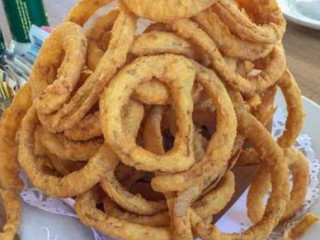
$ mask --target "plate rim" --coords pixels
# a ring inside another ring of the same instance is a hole
[[[278,3],[285,17],[286,18],[291,21],[297,24],[314,29],[319,30],[320,30],[320,21],[311,18],[305,17],[299,17],[299,15],[295,14],[291,11],[290,12],[290,8],[288,4],[288,0],[278,0]]]
[[[305,96],[301,96],[304,98],[302,99],[309,103],[315,107],[320,111],[320,105],[315,102],[309,98]]]

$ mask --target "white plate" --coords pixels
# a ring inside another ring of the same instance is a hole
[[[286,18],[298,24],[315,29],[316,29],[320,30],[320,0],[278,0],[278,2]]]
[[[19,234],[22,240],[66,240],[70,239],[85,240],[94,240],[93,235],[90,229],[83,226],[79,221],[74,218],[51,214],[30,206],[25,203],[23,205],[23,219]],[[312,138],[313,146],[317,158],[320,159],[320,136],[319,132],[320,112],[320,107],[306,98],[304,98],[304,103],[307,115],[306,122],[303,132],[308,134]],[[319,239],[320,233],[320,223],[317,223],[301,240],[311,240]],[[320,217],[320,202],[318,202],[312,209],[311,211],[319,215]],[[285,109],[285,104],[282,98],[278,96],[277,99],[278,106]]]

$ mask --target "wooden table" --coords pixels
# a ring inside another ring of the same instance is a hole
[[[288,23],[287,32],[284,39],[284,44],[286,51],[288,65],[299,83],[305,96],[320,104],[320,31],[313,30],[298,26],[292,23]],[[50,0],[45,0],[50,22],[53,27],[59,24],[68,11],[77,0],[66,0],[62,1]],[[0,0],[0,22],[1,28],[4,32],[7,40],[9,39],[8,29],[6,25],[2,6]]]

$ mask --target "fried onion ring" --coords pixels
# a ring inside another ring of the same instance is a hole
[[[114,1],[115,0],[93,0],[95,1],[89,0],[81,0],[77,2],[77,3],[70,11],[67,16],[64,20],[64,22],[73,22],[81,26],[83,26],[94,13],[100,8],[105,6],[110,3]]]
[[[208,218],[213,215],[221,211],[227,204],[230,200],[234,192],[235,188],[235,181],[234,176],[232,172],[228,172],[222,180],[217,187],[210,190],[205,194],[196,202],[193,205],[193,209],[204,219]],[[163,117],[164,111],[163,107],[153,107],[150,112],[145,124],[144,132],[143,133],[144,137],[144,141],[146,149],[158,154],[162,154],[165,152],[163,146],[163,138],[161,132],[161,121]],[[195,138],[197,138],[198,134],[195,134]]]
[[[111,31],[114,24],[116,20],[120,13],[118,9],[112,9],[106,14],[97,18],[94,22],[90,29],[88,30],[86,34],[88,39],[88,43],[87,64],[89,68],[89,69],[94,70],[103,56],[110,42],[109,40],[106,44],[105,40],[103,45],[100,41],[104,40],[107,33],[111,34],[110,30]]]
[[[278,84],[285,98],[287,104],[288,118],[287,116],[286,126],[285,130],[282,135],[278,140],[279,145],[284,148],[290,147],[294,145],[295,141],[302,129],[304,123],[305,115],[302,98],[300,89],[297,84],[297,83],[292,75],[288,69],[284,74],[280,80]]]
[[[13,100],[11,105],[4,113],[1,121],[0,130],[0,171],[1,189],[1,197],[2,197],[6,214],[6,223],[3,228],[3,232],[0,234],[0,238],[3,239],[13,240],[18,230],[21,220],[21,205],[19,197],[19,191],[23,188],[23,184],[19,176],[19,169],[17,157],[17,147],[16,136],[23,118],[31,105],[31,90],[28,84],[22,87]]]
[[[239,7],[230,0],[221,0],[216,4],[211,7],[218,13],[220,18],[221,18],[234,34],[236,34],[242,38],[249,41],[267,44],[275,43],[280,40],[283,36],[286,28],[286,22],[278,5],[275,0],[267,0],[237,1],[240,5]],[[243,13],[242,6],[246,10],[254,12],[250,15],[254,19],[251,19]],[[259,20],[256,22],[254,21]]]
[[[301,95],[301,91],[296,82],[294,78],[288,69],[287,69],[282,78],[277,82],[285,98],[287,105],[288,116],[286,121],[285,130],[279,138],[277,143],[283,148],[289,148],[293,146],[298,136],[302,129],[304,123],[305,115],[302,98]],[[259,159],[257,154],[254,150],[249,148],[242,152],[238,164],[242,166],[258,164],[259,163]],[[264,124],[268,122],[268,119],[270,114],[266,114],[266,108],[270,108],[270,103],[268,103],[270,96],[266,96],[266,102],[262,103],[261,109],[259,109],[253,113],[257,118],[260,121]],[[271,89],[271,98],[273,94],[273,89]],[[271,109],[273,108],[271,105]]]
[[[135,223],[125,219],[116,218],[104,213],[100,210],[96,208],[96,204],[100,201],[102,197],[95,191],[92,190],[88,192],[81,195],[77,197],[76,202],[75,209],[79,218],[82,222],[88,226],[93,227],[97,229],[101,232],[107,235],[118,238],[136,240],[140,240],[146,238],[151,238],[155,240],[170,240],[171,236],[170,232],[168,228],[148,226],[143,225]]]
[[[277,86],[273,86],[265,91],[261,97],[261,102],[252,112],[255,117],[265,126],[272,122],[273,116],[276,110],[275,106],[274,105],[274,101],[277,89]]]
[[[290,197],[289,195],[288,170],[282,149],[274,141],[271,136],[261,123],[259,123],[255,118],[245,111],[241,110],[242,106],[238,106],[236,109],[240,132],[252,142],[254,146],[261,156],[263,156],[266,162],[272,166],[272,191],[271,196],[268,201],[266,213],[261,221],[244,232],[240,234],[235,233],[231,234],[225,234],[221,232],[214,226],[205,224],[197,214],[192,211],[191,214],[191,218],[192,228],[199,237],[210,240],[213,239],[236,239],[240,238],[246,240],[260,240],[268,237],[283,215]],[[260,143],[263,138],[263,144]],[[272,152],[268,150],[273,149]]]
[[[86,161],[95,155],[95,154],[99,149],[101,147],[102,143],[101,139],[86,141],[88,142],[76,141],[69,140],[62,134],[53,134],[48,131],[43,127],[39,127],[37,130],[37,133],[43,146],[45,147],[50,154],[53,154],[62,159],[65,159],[73,161]]]
[[[267,56],[272,50],[274,46],[273,44],[261,44],[253,42],[249,42],[241,39],[231,33],[228,27],[226,27],[217,14],[213,10],[211,7],[198,15],[195,20],[199,25],[210,37],[217,46],[220,51],[227,56],[239,58],[239,59],[253,61]]]
[[[71,100],[55,113],[50,115],[37,113],[42,124],[51,132],[61,132],[65,130],[70,129],[76,125],[89,111],[97,102],[100,94],[109,81],[125,63],[127,58],[127,54],[133,41],[136,27],[136,18],[131,14],[122,9],[112,29],[112,37],[108,49],[100,61],[96,69],[74,95]]]
[[[296,240],[302,236],[308,229],[318,221],[319,221],[319,217],[313,214],[309,213],[305,215],[302,220],[301,220],[293,226],[288,230],[286,231],[284,236],[284,240]]]
[[[293,177],[293,188],[292,188],[290,200],[287,206],[286,211],[282,217],[281,221],[287,220],[293,216],[303,204],[306,196],[309,180],[309,171],[308,162],[304,156],[301,152],[290,149],[286,149],[286,161],[289,162],[289,167],[292,173]],[[263,216],[265,209],[263,205],[263,200],[270,188],[270,171],[262,164],[259,169],[249,189],[247,201],[248,215],[250,219],[253,223],[259,222]]]
[[[22,182],[18,176],[19,172],[19,168],[17,158],[17,147],[16,136],[21,124],[23,118],[31,105],[31,92],[29,84],[28,84],[22,88],[15,97],[11,105],[4,113],[1,121],[0,130],[0,138],[1,142],[0,147],[0,178],[2,187],[6,189],[12,189],[21,190],[23,186]]]
[[[44,114],[51,114],[64,105],[70,98],[71,93],[75,87],[79,79],[85,63],[87,44],[86,38],[80,26],[71,22],[65,23],[55,29],[49,37],[44,43],[37,59],[33,67],[30,77],[30,85],[38,112]]]
[[[196,213],[204,219],[216,214],[217,214],[223,209],[224,209],[231,199],[235,191],[235,183],[234,174],[230,171],[229,170],[219,183],[216,188],[213,189],[207,193],[192,206],[192,207]]]
[[[102,188],[108,195],[111,199],[124,209],[136,214],[143,215],[152,215],[163,211],[167,209],[167,207],[165,203],[161,201],[149,201],[145,199],[139,194],[133,194],[126,190],[116,178],[115,175],[115,169],[119,163],[119,158],[114,154],[107,159],[113,166],[106,172],[105,177],[101,180],[100,185]],[[126,129],[127,133],[136,137],[144,114],[143,106],[139,103],[132,101],[129,104],[129,109],[127,115],[123,118],[124,126],[132,129]]]
[[[104,201],[104,208],[107,214],[115,218],[128,221],[130,222],[139,224],[144,225],[156,227],[168,227],[170,222],[168,213],[166,212],[149,216],[137,215],[120,209],[120,207],[115,204],[109,197],[105,197],[103,201]]]
[[[231,156],[231,151],[233,147],[236,136],[236,121],[232,103],[224,86],[216,74],[208,69],[194,62],[197,69],[196,81],[203,86],[207,93],[210,97],[216,108],[217,116],[217,128],[215,133],[209,142],[205,156],[188,170],[184,172],[158,176],[152,179],[152,186],[154,190],[162,192],[182,191],[195,184],[202,181],[210,176],[214,176],[218,177],[222,169],[227,169],[228,165],[228,160]],[[223,108],[221,104],[223,101]],[[172,184],[173,181],[176,184]]]
[[[148,0],[122,0],[130,10],[140,17],[146,18],[153,21],[160,22],[171,22],[178,19],[183,18],[188,18],[196,15],[216,2],[216,0],[187,0],[183,1],[175,0],[160,0],[156,1]]]
[[[159,31],[152,31],[147,33],[144,33],[136,37],[130,51],[133,54],[137,56],[141,56],[161,54],[163,53],[180,54],[193,59],[197,56],[192,45],[188,42],[182,38],[173,33],[169,32]]]
[[[182,20],[174,21],[173,26],[174,30],[180,35],[186,39],[188,39],[195,44],[199,46],[207,53],[209,58],[212,63],[213,67],[216,69],[218,74],[222,76],[224,81],[237,90],[246,93],[254,92],[258,91],[262,91],[275,84],[281,77],[286,69],[286,62],[283,48],[281,44],[276,45],[273,50],[270,54],[270,58],[264,69],[261,73],[256,76],[249,79],[245,79],[238,74],[234,72],[230,71],[226,63],[218,49],[216,47],[215,43],[210,39],[208,35],[197,26],[197,24],[187,19]]]
[[[15,239],[15,237],[19,229],[19,227],[21,220],[21,212],[22,212],[19,194],[16,190],[0,190],[1,192],[1,197],[3,201],[6,217],[6,223],[3,228],[3,230],[0,234],[0,239],[3,240],[11,240]]]
[[[120,206],[124,209],[136,214],[143,215],[153,215],[157,213],[161,212],[167,209],[167,207],[165,203],[161,201],[149,201],[145,199],[139,194],[133,194],[126,190],[121,185],[116,179],[114,175],[114,171],[111,170],[106,173],[104,178],[101,180],[100,184],[104,191]]]
[[[57,157],[49,154],[48,159],[49,162],[56,171],[63,176],[69,175],[71,173],[79,170],[83,167],[84,163],[78,162],[76,162],[65,160],[60,159]]]
[[[122,162],[139,170],[152,171],[167,171],[174,172],[186,170],[194,163],[192,142],[193,144],[193,135],[192,112],[193,107],[191,95],[191,89],[194,83],[195,69],[191,63],[182,57],[171,55],[163,55],[159,56],[141,57],[121,70],[119,74],[113,79],[104,93],[101,99],[100,106],[102,122],[104,122],[103,129],[104,136],[106,140],[121,159]],[[154,76],[164,83],[170,86],[170,91],[175,109],[179,113],[177,116],[178,129],[175,140],[175,145],[170,153],[159,156],[138,146],[133,138],[124,133],[121,124],[120,112],[123,107],[136,86],[141,83],[146,82]]]
[[[88,163],[80,170],[72,173],[62,178],[49,175],[43,171],[42,166],[37,161],[34,151],[34,137],[36,129],[39,124],[36,112],[35,107],[31,107],[23,120],[20,134],[19,151],[18,157],[19,163],[26,173],[33,184],[40,189],[46,194],[51,196],[63,198],[74,196],[89,190],[97,183],[100,181],[110,166],[107,160],[109,153],[106,147],[102,146],[93,157],[89,159]]]
[[[101,137],[102,133],[100,125],[100,114],[98,110],[97,112],[88,115],[80,122],[74,127],[64,132],[64,135],[68,138],[75,141],[86,141],[97,137]]]

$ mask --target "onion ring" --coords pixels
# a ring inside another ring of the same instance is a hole
[[[281,40],[284,34],[286,27],[286,22],[278,5],[275,0],[268,0],[260,1],[262,0],[248,1],[239,1],[240,6],[239,8],[229,0],[221,0],[216,4],[212,6],[222,20],[230,29],[233,33],[238,35],[241,38],[249,41],[267,44],[271,44]],[[245,15],[241,9],[238,9],[242,7],[246,10],[254,10],[254,17],[260,18],[258,22],[253,22],[258,19],[253,19],[253,21]]]
[[[156,1],[148,0],[123,0],[127,7],[139,17],[146,18],[152,21],[161,22],[170,22],[182,18],[188,18],[196,15],[216,2],[216,0],[188,0],[184,1],[174,0],[166,1],[168,0],[160,0]]]
[[[212,215],[222,210],[231,198],[234,191],[234,177],[231,172],[226,174],[226,176],[220,183],[216,189],[211,190],[198,200],[192,207],[206,222],[211,222]],[[144,132],[144,138],[147,149],[159,154],[165,152],[162,145],[163,141],[161,133],[161,123],[163,112],[163,108],[155,107],[151,110],[150,115],[146,120]],[[168,194],[167,192],[166,196],[170,212],[170,216],[174,219],[171,223],[172,224],[171,228],[176,230],[172,233],[174,239],[193,239],[190,225],[190,230],[185,230],[184,225],[185,222],[189,222],[188,218],[189,218],[188,214],[176,215],[175,210],[177,207],[179,210],[179,198],[173,194]],[[190,191],[196,196],[201,195],[199,190],[206,186],[205,182],[203,187],[199,187]],[[195,197],[190,199],[190,203],[196,199]]]
[[[174,230],[173,235],[175,239],[194,239],[193,236],[190,219],[191,208],[189,208],[196,199],[200,197],[201,193],[209,186],[210,188],[210,181],[215,187],[214,177],[210,176],[209,178],[199,184],[196,184],[184,191],[173,194],[168,195],[168,207],[169,207],[172,226],[171,226]],[[199,207],[204,203],[203,209],[205,208],[209,209],[209,213],[203,213],[201,208],[196,209],[202,214],[204,214],[203,218],[207,223],[208,216],[210,213],[210,211],[214,211],[220,209],[220,211],[225,207],[228,201],[221,201],[221,198],[216,199],[212,198],[217,196],[217,193],[213,191],[208,193],[202,198],[203,202],[196,203],[195,205]],[[222,190],[226,187],[230,187],[225,181],[223,185],[218,188],[217,191]],[[235,188],[231,189],[232,195]],[[193,209],[192,212],[196,212]],[[234,174],[230,173],[232,176]]]
[[[219,213],[230,201],[235,191],[235,183],[234,174],[230,171],[229,170],[219,183],[217,187],[206,194],[200,199],[195,203],[192,206],[192,207],[196,213],[204,219],[211,216]]]
[[[161,82],[154,78],[150,82],[146,82],[139,85],[135,90],[132,95],[133,98],[145,104],[150,105],[170,105],[170,95],[165,84],[161,83]],[[193,90],[197,92],[197,86],[194,86]],[[194,94],[192,94],[192,97],[194,98],[197,96]]]
[[[143,83],[138,86],[135,90],[132,95],[133,98],[145,104],[152,105],[163,105],[170,104],[170,100],[169,93],[165,85],[158,81],[154,79],[149,82]],[[99,111],[88,115],[80,122],[74,127],[64,132],[64,135],[70,139],[76,141],[86,141],[98,137],[102,137],[102,131],[100,126]]]
[[[45,194],[56,197],[65,198],[74,196],[89,190],[97,183],[101,180],[110,165],[107,160],[109,153],[106,147],[102,146],[98,151],[81,170],[72,173],[62,178],[49,175],[44,172],[41,165],[38,164],[34,152],[34,136],[36,128],[39,123],[36,112],[35,107],[29,109],[22,123],[20,137],[18,159],[20,165],[24,170],[33,184],[38,188],[42,190]]]
[[[278,83],[279,86],[285,98],[287,105],[288,115],[286,123],[286,127],[284,132],[278,140],[279,145],[283,148],[287,148],[293,146],[298,136],[302,129],[304,123],[305,115],[302,98],[301,95],[301,91],[291,73],[287,70],[282,77]]]
[[[217,116],[217,129],[210,141],[205,156],[188,170],[184,172],[167,175],[158,176],[152,179],[152,186],[154,190],[162,192],[182,191],[195,184],[202,181],[210,176],[214,176],[218,177],[222,169],[226,169],[227,167],[236,136],[236,121],[232,103],[225,88],[215,73],[204,67],[194,62],[194,64],[197,68],[197,72],[196,81],[202,85],[212,100],[216,108]],[[220,103],[224,103],[223,107]],[[215,151],[219,149],[219,152]],[[173,181],[176,184],[172,184]]]
[[[160,106],[153,106],[150,111],[144,123],[143,136],[144,147],[148,150],[156,154],[164,154],[165,150],[163,145],[164,141],[161,130],[161,123],[163,119],[164,112],[164,108]],[[199,131],[195,131],[193,144],[194,154],[197,161],[203,157],[205,153],[205,150],[209,142],[201,135]]]
[[[291,191],[291,197],[286,209],[286,211],[282,217],[281,221],[284,221],[292,217],[301,206],[303,205],[307,192],[309,180],[309,171],[308,162],[304,156],[301,152],[290,149],[285,150],[286,157],[286,161],[289,162],[289,167],[292,173],[293,177],[293,188]],[[264,163],[259,169],[252,184],[250,186],[247,200],[248,214],[249,217],[252,222],[255,223],[259,222],[263,216],[265,208],[263,206],[263,201],[264,197],[270,188],[270,172],[264,167]]]
[[[191,220],[193,229],[197,234],[199,236],[205,239],[239,239],[237,238],[252,240],[264,239],[269,236],[269,235],[282,217],[290,197],[289,194],[288,171],[286,161],[285,163],[282,149],[275,143],[271,136],[262,124],[261,124],[252,116],[244,111],[241,106],[236,106],[236,109],[240,132],[252,142],[257,150],[272,167],[272,193],[267,205],[267,212],[259,223],[251,227],[246,231],[240,234],[232,233],[234,234],[226,234],[222,233],[214,226],[206,224],[200,219],[198,215],[191,211]],[[260,144],[262,138],[264,144]],[[271,151],[268,149],[274,149]]]
[[[86,142],[78,141],[79,142],[69,140],[62,134],[53,134],[48,131],[42,127],[37,128],[37,133],[43,146],[46,148],[49,153],[55,155],[61,159],[65,159],[73,161],[86,161],[95,155],[95,154],[99,149],[101,147],[102,143],[101,139],[95,140],[91,140]]]
[[[23,188],[23,184],[19,177],[19,168],[17,158],[17,147],[16,136],[21,124],[23,118],[31,105],[31,93],[29,83],[27,85],[21,88],[13,100],[11,105],[4,113],[1,121],[0,130],[0,159],[1,157],[0,166],[0,178],[2,187],[6,189],[11,189],[20,190]]]
[[[39,131],[36,131],[35,136],[34,151],[36,156],[38,156],[38,157],[37,162],[41,162],[42,161],[44,166],[49,165],[49,169],[53,169],[63,176],[67,175],[77,170],[79,170],[83,167],[85,163],[83,162],[78,162],[61,159],[56,156],[53,154],[49,153],[49,152],[42,143],[39,134],[40,136]],[[43,160],[39,161],[38,159],[40,158]]]
[[[118,9],[112,9],[106,14],[97,18],[94,22],[90,29],[88,30],[86,34],[88,39],[88,43],[87,64],[90,70],[95,70],[100,60],[103,56],[110,42],[108,40],[108,44],[104,43],[104,47],[102,49],[100,41],[104,39],[105,34],[109,31],[109,34],[120,12]]]
[[[168,206],[171,220],[172,238],[176,240],[193,240],[193,234],[191,226],[190,217],[190,209],[187,208],[185,211],[181,210],[182,206],[181,208],[179,198],[180,193],[178,194],[172,194],[167,197]],[[193,194],[191,193],[195,190],[191,189],[190,193],[186,191],[186,195]],[[188,199],[191,203],[194,199],[195,201],[195,196],[193,199]],[[188,195],[187,198],[189,198]]]
[[[232,172],[228,172],[223,179],[215,189],[210,190],[196,202],[194,203],[193,208],[203,219],[205,219],[217,213],[223,209],[230,200],[234,192],[235,188],[234,176]],[[165,152],[163,146],[163,138],[161,132],[161,121],[163,117],[164,112],[162,107],[153,107],[150,112],[148,117],[145,123],[145,127],[143,133],[144,137],[144,141],[146,149],[158,154],[162,154]],[[173,204],[171,200],[169,200],[169,204]],[[168,198],[173,196],[169,194]]]
[[[197,24],[187,19],[182,20],[178,20],[173,23],[173,27],[176,32],[183,37],[190,40],[190,41],[199,46],[207,53],[209,58],[211,61],[213,66],[217,71],[230,86],[242,92],[247,93],[259,91],[262,91],[273,85],[280,79],[284,72],[286,68],[286,62],[283,48],[281,44],[276,45],[272,52],[270,54],[270,59],[262,73],[252,78],[248,79],[243,78],[238,74],[234,72],[230,71],[225,62],[225,61],[213,42],[206,33],[199,28]]]
[[[199,200],[193,204],[193,208],[197,214],[198,214],[204,219],[218,213],[226,206],[234,192],[234,176],[232,172],[228,172],[219,184],[216,189],[212,190],[205,195]],[[158,227],[164,227],[168,226],[169,221],[169,217],[167,212],[159,213],[154,215],[148,216],[144,216],[132,214],[128,212],[121,211],[109,198],[105,198],[104,203],[106,213],[116,218],[136,223]]]
[[[257,108],[252,111],[253,115],[264,125],[266,126],[267,125],[271,122],[276,109],[274,106],[274,99],[276,94],[277,88],[277,86],[273,86],[265,91],[261,97],[261,102],[257,107]]]
[[[41,122],[50,132],[61,132],[75,126],[88,112],[98,100],[100,94],[113,76],[117,73],[118,69],[124,65],[126,61],[128,52],[132,42],[133,42],[136,25],[136,18],[125,10],[122,9],[112,29],[112,38],[107,50],[96,69],[74,95],[70,101],[61,108],[58,112],[51,115],[37,113]]]
[[[97,112],[88,115],[80,122],[74,127],[64,132],[64,135],[68,138],[75,141],[86,141],[97,137],[101,137],[102,133],[100,125],[100,114],[98,110]]]
[[[191,90],[194,80],[195,70],[192,64],[182,57],[171,55],[164,55],[160,56],[141,57],[134,62],[122,69],[120,73],[114,78],[102,96],[100,104],[102,122],[104,122],[103,131],[105,139],[125,164],[132,166],[139,170],[152,171],[182,171],[188,169],[194,162],[192,144],[193,139],[192,108]],[[179,115],[177,117],[179,132],[176,134],[175,145],[169,154],[165,154],[160,156],[147,151],[141,147],[137,146],[134,139],[124,133],[119,119],[121,109],[125,104],[136,86],[141,83],[150,80],[153,76],[170,86],[170,91],[172,95],[173,103]],[[180,71],[178,75],[176,71]],[[174,82],[172,78],[174,75]]]
[[[112,2],[114,1],[112,0],[94,0],[96,1],[88,0],[80,0],[75,5],[70,11],[67,16],[64,20],[64,22],[73,22],[81,26],[83,26],[88,20],[99,8],[103,7]]]
[[[158,31],[150,31],[137,36],[136,37],[130,50],[130,53],[137,56],[154,55],[165,53],[170,53],[183,55],[201,61],[203,60],[204,56],[198,53],[201,50],[193,46],[185,40],[171,32],[156,30]],[[164,85],[155,80],[142,84],[135,89],[134,98],[146,104],[169,104],[169,95]],[[97,41],[109,31],[109,26],[112,22],[112,19],[116,13],[109,12],[111,13],[101,17],[103,22],[107,24],[100,24],[99,19],[97,20],[97,24],[94,24],[88,35],[93,35],[93,41],[92,45],[89,36],[89,49],[88,58],[90,58],[88,64],[93,66],[90,68],[95,68],[96,64],[101,58],[105,50],[98,46]]]
[[[220,51],[227,56],[232,57],[238,58],[242,60],[246,60],[253,61],[267,56],[272,50],[274,46],[273,44],[261,44],[253,42],[249,42],[241,39],[231,33],[229,29],[224,24],[216,13],[210,8],[198,14],[195,20],[200,26],[210,37],[217,46]]]
[[[171,240],[170,232],[168,228],[157,227],[147,226],[135,223],[130,222],[126,220],[115,218],[107,214],[105,214],[100,210],[95,207],[97,203],[101,198],[98,193],[92,190],[88,192],[81,195],[77,197],[76,202],[75,209],[79,218],[82,222],[88,226],[93,227],[97,229],[102,233],[110,236],[118,238],[136,240],[140,240],[144,238],[151,238],[155,240]]]
[[[49,154],[48,159],[49,162],[56,171],[63,176],[69,175],[71,173],[80,170],[84,165],[84,163],[78,162],[74,162],[66,160],[59,159],[58,157],[51,155],[50,156]]]
[[[70,96],[78,81],[85,63],[87,45],[87,41],[81,27],[73,23],[65,23],[55,29],[49,37],[44,43],[41,49],[37,60],[33,66],[30,78],[30,85],[38,112],[44,114],[51,114],[57,110],[69,100]]]
[[[137,214],[142,215],[153,215],[160,212],[164,211],[167,207],[164,202],[152,201],[148,201],[138,194],[133,194],[128,191],[122,187],[115,177],[112,169],[106,173],[104,178],[101,180],[100,184],[103,189],[110,197],[114,201],[120,206],[124,209]]]
[[[6,217],[6,223],[3,228],[3,230],[0,234],[0,239],[7,240],[13,240],[18,232],[21,220],[21,216],[22,212],[19,194],[16,190],[1,190],[1,197],[3,201]]]
[[[237,166],[241,166],[246,167],[244,166],[258,165],[260,162],[259,154],[254,150],[256,149],[250,148],[246,148],[248,149],[244,149],[240,154],[237,164]]]
[[[115,169],[119,163],[119,158],[114,154],[108,158],[108,162],[113,165],[105,174],[105,177],[101,180],[100,185],[110,198],[123,208],[133,213],[141,215],[153,215],[167,209],[167,207],[165,203],[161,201],[149,201],[145,199],[139,194],[133,194],[126,190],[122,186],[115,176]],[[136,136],[140,126],[140,124],[144,115],[144,110],[142,105],[132,101],[129,103],[129,108],[127,116],[123,118],[124,120],[124,126],[127,127],[128,126],[132,128],[126,131],[131,135]]]
[[[154,78],[150,82],[146,82],[139,85],[135,90],[132,95],[132,97],[139,101],[149,105],[165,105],[170,104],[170,96],[166,86],[159,81]]]
[[[136,215],[129,212],[126,212],[122,210],[113,202],[112,202],[110,198],[106,197],[104,199],[104,207],[105,211],[109,216],[134,223],[156,227],[168,227],[169,223],[170,223],[169,216],[167,212],[162,213],[149,216],[146,216]]]
[[[196,54],[192,45],[188,42],[182,38],[173,33],[169,32],[159,31],[153,31],[144,33],[136,37],[134,42],[131,47],[130,51],[133,55],[140,56],[153,55],[165,53],[178,54],[184,55],[187,57],[194,59],[196,58]]]
[[[16,138],[21,122],[27,111],[31,105],[31,92],[29,84],[27,84],[21,88],[13,100],[12,104],[3,114],[0,127],[0,159],[1,157],[0,166],[0,177],[2,190],[1,191],[1,197],[2,197],[6,214],[6,223],[3,228],[3,232],[0,233],[0,238],[9,240],[14,239],[19,227],[21,220],[21,205],[19,197],[19,192],[23,187],[23,183],[19,177],[19,169],[17,157],[17,145]]]
[[[284,236],[284,240],[296,240],[302,236],[310,227],[318,221],[319,221],[319,217],[313,214],[309,213],[305,215],[302,220],[301,220],[293,226],[288,230],[286,231]]]
[[[168,53],[184,55],[191,58],[201,60],[202,58],[198,52],[198,49],[197,49],[185,40],[171,32],[156,30],[152,30],[154,31],[149,31],[136,36],[132,46],[131,45],[130,53],[136,56],[155,55],[157,54]],[[90,69],[94,69],[103,55],[108,45],[109,44],[104,44],[104,46],[100,43],[99,42],[103,41],[106,34],[108,35],[110,34],[110,30],[119,12],[117,9],[113,9],[107,14],[97,19],[91,28],[87,33],[89,39],[88,44],[88,64]]]
[[[302,129],[304,123],[305,115],[303,104],[301,96],[301,91],[292,75],[289,70],[287,70],[282,77],[278,82],[278,86],[279,86],[285,98],[287,105],[288,116],[286,121],[285,130],[279,138],[277,143],[283,148],[289,148],[293,146],[298,136]],[[258,164],[259,162],[258,154],[252,149],[247,149],[241,153],[239,162],[238,163],[239,165],[244,166]],[[262,104],[261,109],[259,109],[253,113],[257,118],[260,121],[264,124],[268,123],[268,119],[271,114],[266,114],[266,108],[270,107],[268,93],[266,97],[266,102]],[[271,97],[273,98],[272,94],[273,89],[271,89]]]
[[[153,31],[136,36],[136,37],[130,50],[130,53],[136,56],[155,55],[165,53],[179,54],[182,55],[199,60],[202,56],[195,52],[194,47],[184,39],[170,32],[158,31]],[[155,80],[142,84],[138,87],[136,89],[134,93],[134,98],[147,104],[168,104],[169,100],[169,95],[164,85]],[[96,64],[101,58],[105,50],[98,47],[96,42],[105,31],[105,25],[101,25],[93,26],[94,32],[93,37],[95,40],[95,44],[91,44],[89,39],[89,51],[88,58],[90,58],[88,63],[91,68],[95,68]],[[102,17],[104,21],[110,22],[110,17],[107,15]]]

